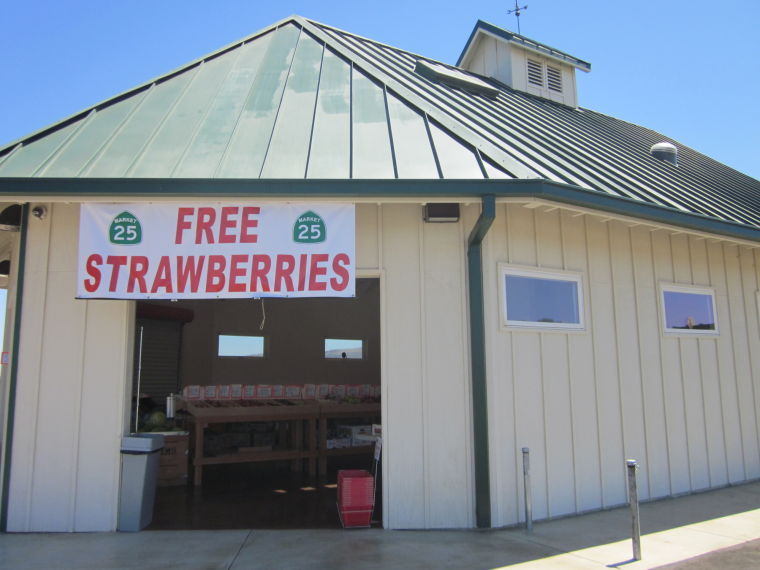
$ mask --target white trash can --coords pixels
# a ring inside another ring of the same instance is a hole
[[[122,437],[121,456],[121,475],[118,522],[117,529],[121,531],[139,531],[146,527],[152,520],[159,468],[161,450],[164,446],[164,436],[160,434],[143,433]]]

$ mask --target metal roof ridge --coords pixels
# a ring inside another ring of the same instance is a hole
[[[318,24],[306,19],[301,19],[308,31],[342,56],[356,64],[375,80],[388,87],[411,106],[434,119],[443,128],[472,146],[486,156],[490,162],[519,178],[532,178],[539,177],[537,173],[461,122],[440,109],[434,104],[429,102],[376,65],[349,46],[339,42]],[[335,33],[342,33],[353,38],[363,39],[356,35],[325,26]],[[413,56],[413,54],[392,46],[385,46],[391,49],[400,51]],[[364,38],[364,41],[379,44],[373,40]]]
[[[302,23],[304,19],[296,15],[292,15],[263,28],[247,36],[170,71],[85,108],[71,115],[10,142],[0,148],[0,157],[19,144],[25,144],[85,117],[94,110],[99,110],[136,94],[155,84],[162,82],[187,71],[206,61],[213,59],[227,52],[237,48],[288,23]]]

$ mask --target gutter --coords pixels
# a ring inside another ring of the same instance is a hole
[[[482,243],[495,218],[495,195],[482,196],[482,208],[481,213],[472,230],[468,239],[468,293],[469,297],[472,400],[475,476],[476,522],[478,528],[491,528],[490,474],[489,453],[486,362],[483,282],[482,265]]]
[[[15,308],[11,354],[7,410],[7,420],[4,438],[4,454],[2,476],[2,488],[0,496],[0,532],[7,532],[10,478],[16,402],[16,395],[18,380],[18,363],[25,270],[26,244],[28,229],[29,203],[25,203],[22,207],[19,243],[18,265],[16,273],[16,279]]]

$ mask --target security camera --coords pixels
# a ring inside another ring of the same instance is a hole
[[[47,208],[44,206],[37,206],[32,209],[32,215],[36,218],[41,220],[45,218],[47,214]]]

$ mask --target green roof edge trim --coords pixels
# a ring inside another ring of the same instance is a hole
[[[210,199],[226,197],[248,198],[279,197],[286,199],[331,197],[340,198],[385,198],[480,197],[491,194],[497,197],[538,198],[710,233],[760,242],[760,228],[676,210],[623,197],[613,196],[577,186],[541,179],[436,179],[414,180],[392,179],[345,180],[241,179],[208,179],[94,178],[9,178],[0,178],[0,197],[24,197],[24,201],[29,199],[42,200],[46,197],[78,197],[83,200],[96,196],[111,198],[150,198],[183,196],[189,199]]]

